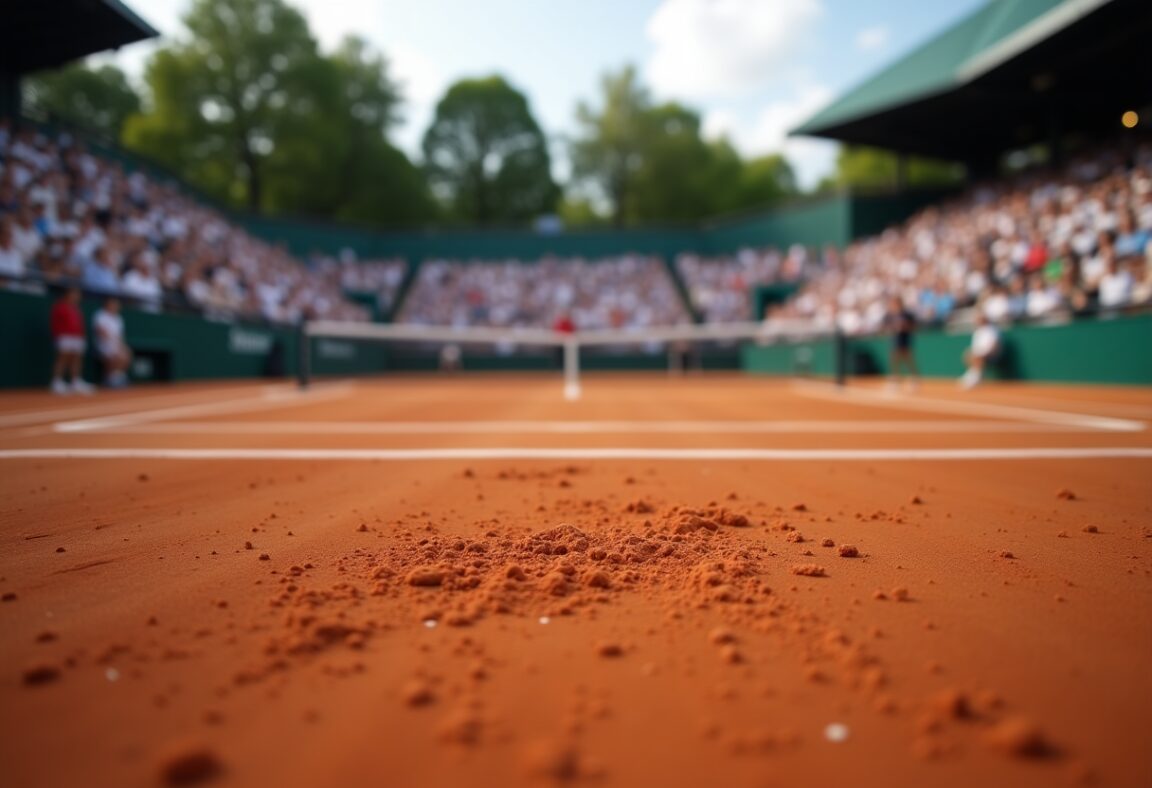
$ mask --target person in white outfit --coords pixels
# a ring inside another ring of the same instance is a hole
[[[981,312],[977,312],[977,326],[973,334],[969,348],[964,352],[964,359],[967,369],[960,381],[961,386],[966,389],[971,389],[981,382],[986,365],[997,357],[1001,348],[1001,343],[999,329]]]
[[[94,315],[92,324],[96,342],[96,346],[104,367],[104,383],[110,388],[124,388],[128,383],[127,371],[132,360],[132,353],[124,339],[124,324],[120,309],[120,301],[115,298],[108,298],[101,309]]]

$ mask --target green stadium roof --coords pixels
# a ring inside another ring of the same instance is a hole
[[[1147,80],[1149,70],[1145,47],[1136,34],[1148,32],[1152,4],[1145,0],[993,0],[850,91],[794,129],[793,133],[930,153],[962,153],[962,139],[920,140],[901,125],[904,119],[922,128],[928,106],[937,114],[957,110],[967,110],[958,116],[970,121],[976,112],[994,109],[986,100],[994,93],[1001,106],[1012,91],[1026,98],[1025,104],[1035,105],[1035,95],[1054,86],[1053,93],[1068,89],[1088,72],[1109,79],[1115,74],[1130,82]],[[1096,44],[1103,40],[1115,51],[1102,52]],[[921,113],[902,113],[905,108],[920,107]]]

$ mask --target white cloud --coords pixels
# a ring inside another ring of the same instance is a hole
[[[413,155],[420,151],[423,134],[431,122],[437,102],[447,87],[448,80],[436,63],[423,53],[407,44],[402,43],[389,47],[388,54],[391,78],[399,84],[404,100],[402,111],[403,120],[396,132],[396,143],[404,150]]]
[[[376,44],[380,41],[381,23],[379,4],[376,0],[341,0],[337,2],[315,2],[311,0],[294,0],[291,4],[306,16],[311,31],[324,50],[333,50],[346,36],[356,35]]]
[[[755,140],[757,144],[769,150],[778,148],[786,143],[788,132],[828,103],[833,97],[832,91],[824,85],[815,84],[805,86],[795,91],[792,96],[770,104],[758,113],[755,126]]]
[[[821,0],[663,0],[649,20],[646,31],[655,48],[646,66],[647,79],[657,93],[691,99],[738,96],[765,85],[778,78],[823,12]]]
[[[749,157],[781,152],[788,158],[796,172],[799,183],[806,188],[814,185],[833,169],[837,148],[836,143],[824,140],[797,138],[788,138],[787,133],[829,102],[834,96],[828,87],[817,84],[809,84],[795,88],[789,97],[770,103],[749,117],[740,115],[726,108],[713,109],[706,113],[703,122],[704,134],[710,138],[727,137],[742,154]]]
[[[706,112],[702,120],[702,134],[706,139],[715,140],[726,137],[731,141],[735,140],[739,120],[736,113],[726,108],[717,108]]]
[[[856,48],[863,52],[869,52],[881,50],[887,46],[890,36],[890,32],[887,26],[881,25],[876,25],[859,30],[856,34],[854,40]]]

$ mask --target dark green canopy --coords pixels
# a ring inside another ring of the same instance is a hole
[[[16,76],[59,66],[88,55],[157,36],[158,32],[145,22],[119,0],[5,0],[0,27],[0,74]]]
[[[1152,57],[1147,49],[1152,38],[1152,3],[1147,0],[993,0],[847,93],[793,130],[793,134],[826,137],[846,142],[961,160],[977,159],[1067,134],[1097,135],[1118,128],[1121,112],[1152,105]]]

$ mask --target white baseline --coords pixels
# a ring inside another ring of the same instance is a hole
[[[0,460],[57,459],[87,460],[130,459],[212,461],[418,461],[441,460],[611,460],[811,461],[960,461],[1126,459],[1152,459],[1152,447],[984,448],[924,449],[750,449],[660,448],[465,448],[430,449],[326,449],[304,448],[197,449],[183,448],[48,448],[0,450]]]
[[[234,435],[246,434],[273,435],[303,434],[408,435],[513,434],[868,434],[1005,433],[1096,432],[1096,428],[1076,424],[972,420],[778,420],[741,421],[737,420],[707,421],[685,420],[657,421],[635,420],[598,421],[493,420],[484,421],[207,421],[132,423],[107,420],[94,427],[82,421],[83,431],[99,430],[102,434],[211,434]],[[82,431],[74,423],[58,427],[58,431],[71,432]]]

